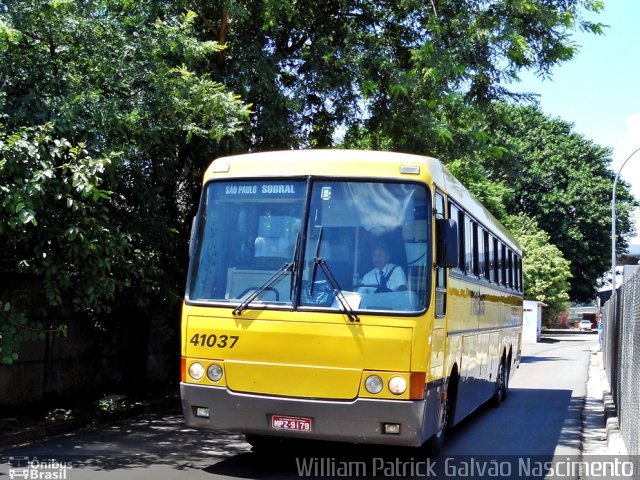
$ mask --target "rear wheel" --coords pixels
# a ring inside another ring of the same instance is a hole
[[[503,357],[500,364],[496,378],[495,393],[491,399],[491,403],[494,407],[498,407],[506,398],[508,389],[509,373],[509,369],[506,362],[505,358]]]

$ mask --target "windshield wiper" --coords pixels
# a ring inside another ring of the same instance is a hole
[[[294,267],[294,262],[287,262],[277,271],[273,275],[267,279],[267,281],[257,288],[239,305],[232,310],[233,315],[241,315],[243,311],[247,308],[249,304],[265,291],[269,289],[288,272],[293,271]]]
[[[342,293],[342,289],[323,258],[320,257],[320,253],[323,230],[324,226],[320,226],[316,248],[313,267],[312,268],[310,292],[313,295],[318,266],[322,270],[333,289],[333,293],[347,315],[350,321],[355,322],[361,321],[355,313]]]
[[[272,286],[280,280],[287,272],[291,272],[290,297],[291,299],[295,283],[295,276],[297,269],[297,258],[300,246],[300,233],[298,233],[294,250],[291,262],[286,263],[260,286],[239,305],[233,309],[232,314],[238,316],[248,307],[250,303],[266,290],[273,290]]]
[[[302,234],[298,233],[296,238],[296,242],[291,263],[291,269],[290,292],[290,299],[294,302],[294,290],[296,283],[295,283],[297,271],[298,261],[298,257],[301,241],[301,235]]]
[[[317,266],[322,270],[333,289],[333,293],[336,298],[342,307],[351,322],[360,322],[359,318],[352,308],[343,294],[340,286],[324,259],[317,256],[314,259],[314,277]],[[311,288],[313,289],[313,283]]]
[[[311,293],[313,293],[313,288],[317,274],[318,264],[315,260],[320,259],[320,252],[322,236],[324,227],[320,226],[316,248],[314,259],[314,263],[312,267],[311,282]]]

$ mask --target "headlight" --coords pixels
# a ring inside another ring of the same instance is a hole
[[[205,371],[204,372],[204,367],[199,363],[197,362],[193,362],[189,367],[189,374],[191,378],[197,381],[203,378]]]
[[[389,380],[388,387],[391,392],[396,395],[401,395],[406,391],[407,387],[407,381],[403,378],[398,376],[394,376]]]
[[[222,367],[216,364],[213,364],[208,367],[207,371],[207,375],[209,379],[213,382],[217,382],[221,379],[223,375],[223,372]]]
[[[376,375],[371,375],[366,379],[365,384],[366,389],[369,393],[373,394],[377,394],[381,392],[384,384],[382,379]]]

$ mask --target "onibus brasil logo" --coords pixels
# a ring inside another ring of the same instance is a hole
[[[64,462],[54,459],[39,459],[36,457],[31,458],[24,456],[18,457],[10,457],[8,462],[10,466],[9,475],[10,479],[54,480],[67,480],[67,471],[72,468],[71,462]]]

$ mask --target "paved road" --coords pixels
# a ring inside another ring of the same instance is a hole
[[[185,427],[180,415],[147,415],[92,430],[85,430],[35,445],[1,451],[0,477],[8,478],[10,467],[5,463],[8,457],[29,459],[33,463],[27,470],[38,470],[38,476],[28,471],[28,478],[57,478],[72,480],[112,478],[117,479],[210,479],[233,478],[261,479],[298,478],[302,458],[310,473],[319,476],[341,475],[380,478],[391,476],[425,478],[437,473],[441,476],[484,476],[477,471],[467,472],[459,468],[475,467],[468,462],[471,455],[478,460],[476,468],[495,467],[494,459],[502,469],[504,461],[515,461],[509,455],[533,455],[532,470],[524,472],[530,477],[542,478],[546,473],[535,470],[538,461],[549,460],[554,454],[563,456],[578,455],[580,450],[581,410],[585,389],[590,348],[596,344],[596,335],[563,335],[544,339],[543,343],[523,346],[523,362],[511,381],[509,397],[498,409],[482,408],[450,432],[443,455],[429,462],[419,450],[340,445],[304,445],[294,454],[263,458],[253,453],[242,435],[216,432],[201,432]],[[444,470],[444,458],[449,456],[457,460]],[[509,472],[516,478],[524,478],[516,468]],[[34,457],[46,465],[33,466]],[[59,462],[68,462],[71,468],[61,468]],[[14,473],[22,474],[24,469],[14,468]]]

